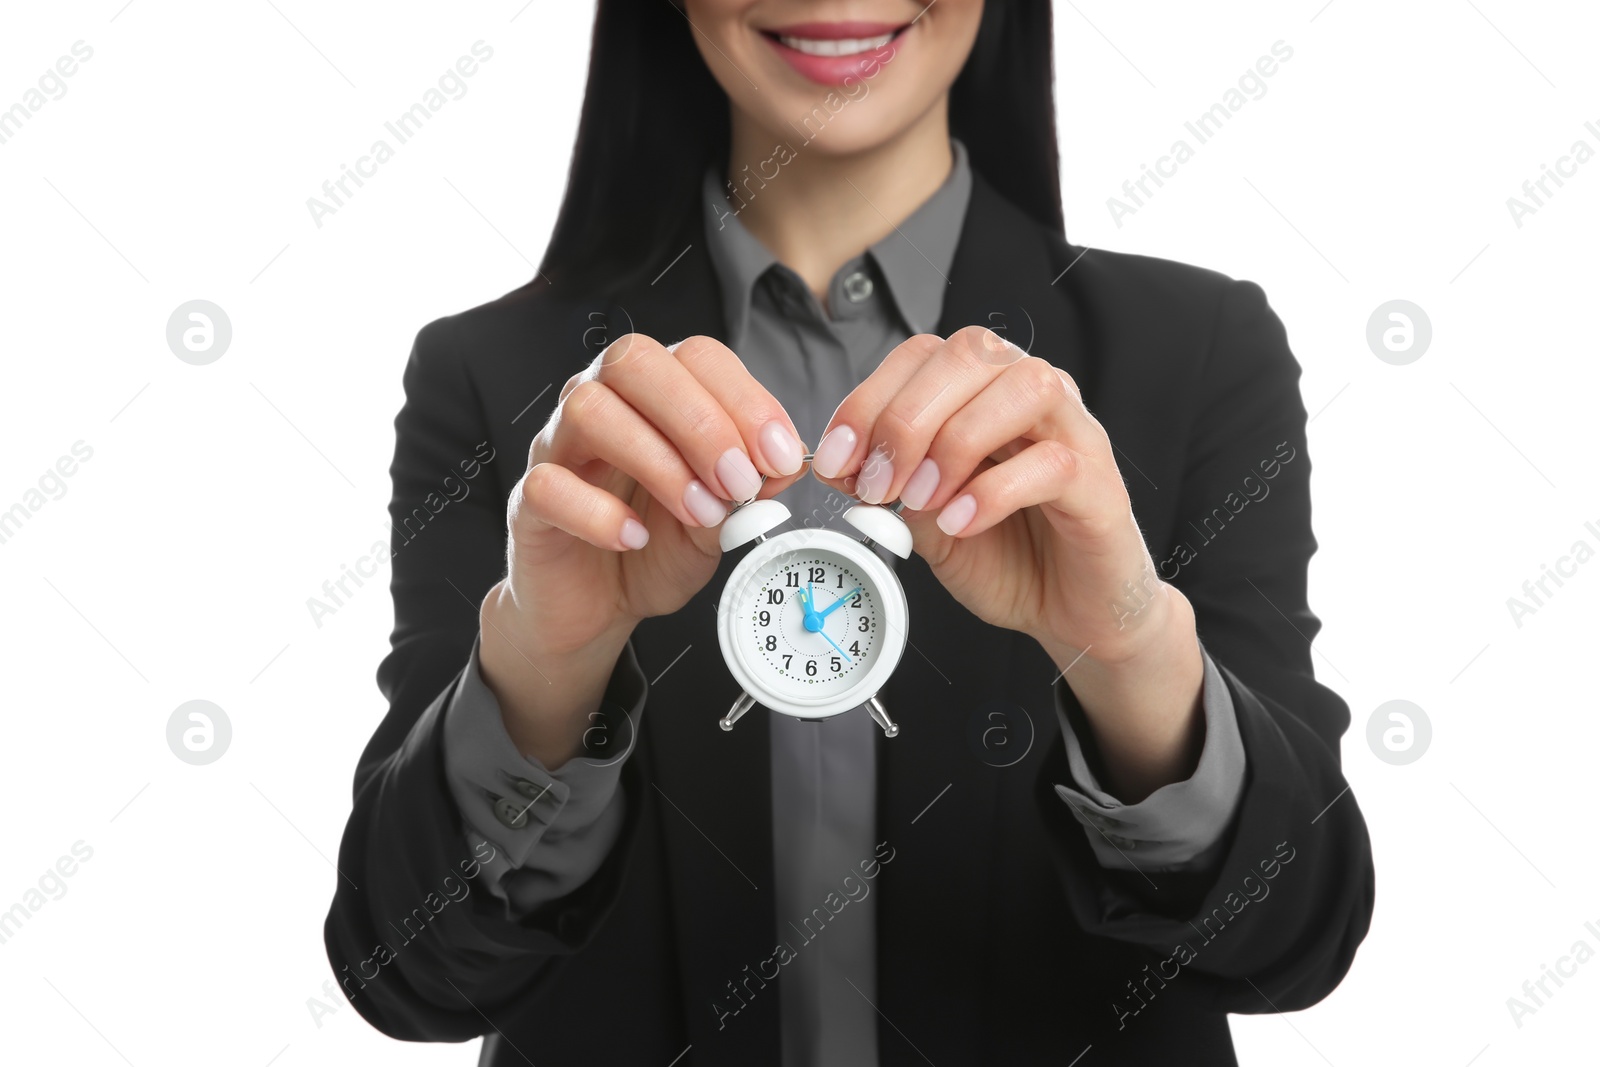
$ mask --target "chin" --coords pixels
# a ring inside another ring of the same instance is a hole
[[[788,144],[796,154],[844,158],[877,149],[896,140],[932,105],[932,101],[891,101],[888,93],[876,94],[858,101],[823,94],[815,100],[783,101],[794,109],[785,108],[782,114],[769,116],[772,135]]]
[[[870,77],[852,77],[834,86],[804,82],[788,72],[777,72],[777,76],[758,80],[761,86],[749,113],[776,138],[782,139],[798,153],[845,157],[879,148],[902,136],[941,102],[946,86],[943,72],[902,53],[893,60],[893,65],[878,67]]]

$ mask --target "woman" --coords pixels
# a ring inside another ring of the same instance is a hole
[[[1313,679],[1304,580],[1313,548],[1299,370],[1259,287],[1188,266],[1071,247],[1063,236],[1051,85],[1049,5],[1041,0],[688,0],[683,7],[602,0],[569,188],[539,277],[519,291],[422,329],[407,369],[393,473],[395,637],[378,679],[392,706],[361,760],[326,937],[331,963],[358,1011],[388,1035],[420,1041],[485,1037],[482,1062],[700,1064],[1234,1063],[1225,1013],[1303,1009],[1340,981],[1369,925],[1374,881],[1366,829],[1338,767],[1347,706]],[[786,500],[799,523],[833,526],[846,501],[902,502],[916,554],[896,567],[911,606],[911,648],[884,694],[903,730],[886,740],[861,708],[816,725],[758,712],[725,734],[716,723],[737,691],[716,649],[714,605],[732,564],[716,540],[729,505],[759,494]]]

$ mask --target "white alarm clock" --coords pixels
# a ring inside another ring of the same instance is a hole
[[[865,536],[859,540],[833,530],[806,528],[765,536],[791,518],[788,508],[776,499],[754,500],[734,509],[721,525],[720,542],[725,552],[755,540],[755,546],[733,569],[719,601],[718,637],[724,659],[743,692],[719,723],[727,731],[755,704],[801,719],[820,720],[864,705],[889,738],[900,732],[877,695],[894,671],[907,643],[908,606],[903,588],[893,570],[872,549],[874,541],[901,558],[909,558],[913,541],[908,526],[888,507],[853,505],[842,517]]]

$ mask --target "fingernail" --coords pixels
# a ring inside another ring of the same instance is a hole
[[[873,504],[880,503],[886,494],[893,477],[893,468],[886,445],[880,444],[867,456],[857,480],[856,492],[859,498],[865,502]]]
[[[640,549],[647,543],[649,535],[647,529],[638,521],[630,517],[624,519],[618,538],[626,549]]]
[[[845,465],[853,453],[858,439],[855,431],[845,425],[838,425],[828,432],[819,445],[813,459],[812,465],[814,472],[825,478],[836,478],[843,472]]]
[[[684,505],[693,517],[704,527],[715,527],[726,517],[727,511],[726,505],[711,492],[703,483],[696,479],[689,482],[683,496]]]
[[[801,444],[790,431],[777,420],[770,420],[762,426],[758,435],[762,453],[769,464],[781,475],[787,476],[799,470],[802,464],[804,452]]]
[[[900,498],[907,509],[920,510],[924,508],[937,489],[940,475],[936,463],[930,458],[925,458],[918,466],[902,490]]]
[[[741,502],[753,499],[761,488],[761,476],[744,452],[737,448],[729,448],[717,461],[714,468],[716,476],[733,500]]]
[[[938,515],[936,522],[940,529],[948,535],[953,536],[958,534],[970,524],[976,513],[976,501],[974,496],[969,493],[960,496],[945,506]]]

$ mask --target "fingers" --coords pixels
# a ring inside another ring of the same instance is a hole
[[[648,542],[648,531],[633,510],[612,494],[584,480],[572,471],[555,463],[545,462],[534,465],[525,475],[519,488],[511,494],[508,512],[508,527],[516,544],[527,547],[542,533],[557,530],[602,549],[620,551],[640,549]]]
[[[554,415],[536,438],[531,461],[534,466],[546,460],[577,471],[598,459],[633,479],[686,526],[717,526],[728,512],[723,499],[696,475],[676,445],[610,387],[591,377],[573,384]]]
[[[835,412],[817,448],[812,464],[813,471],[824,480],[838,480],[855,473],[862,465],[867,455],[873,429],[881,413],[891,400],[934,355],[945,343],[935,335],[915,335],[893,349],[867,379],[847,396]]]
[[[968,326],[941,341],[935,338],[912,338],[903,348],[918,342],[921,361],[906,360],[895,374],[884,375],[882,368],[848,398],[834,418],[839,426],[849,426],[857,439],[852,459],[860,458],[854,491],[866,503],[880,503],[900,496],[909,484],[916,499],[936,488],[937,474],[922,461],[944,424],[1022,362],[1049,369],[1049,364],[1030,356],[984,327]],[[824,465],[818,472],[826,476],[829,469]],[[840,473],[853,469],[847,464]]]
[[[571,484],[573,478],[590,486],[603,481],[607,466],[638,483],[686,527],[715,527],[727,516],[727,501],[749,500],[762,490],[762,476],[777,480],[766,489],[777,492],[802,470],[803,446],[783,408],[726,347],[708,337],[692,337],[668,349],[645,335],[628,334],[609,346],[588,368],[565,383],[557,409],[530,447],[530,473],[548,463],[561,473],[540,474],[533,485],[552,492],[563,511],[532,510],[544,528],[560,528],[598,545],[636,547],[643,524],[613,493],[581,491]]]
[[[1021,509],[1037,505],[1050,505],[1057,513],[1051,520],[1076,522],[1093,538],[1099,525],[1108,532],[1115,528],[1114,517],[1106,512],[1106,495],[1079,455],[1058,439],[1045,439],[1029,445],[1010,458],[983,470],[938,512],[935,522],[940,530],[951,537],[970,537],[985,531]]]
[[[1086,458],[1096,458],[1109,447],[1103,431],[1082,406],[1065,375],[1044,360],[1028,357],[1010,365],[977,395],[946,419],[925,447],[917,440],[901,446],[901,453],[918,463],[894,489],[909,510],[939,508],[949,501],[987,457],[1019,451],[1034,441],[1055,438]]]
[[[742,361],[727,347],[709,336],[692,336],[669,348],[680,365],[732,419],[746,450],[764,474],[776,479],[789,479],[801,471],[805,449],[792,422],[778,401],[748,370]]]
[[[1084,407],[1075,382],[1047,361],[1029,355],[988,329],[970,325],[945,340],[919,335],[902,345],[840,406],[819,449],[814,468],[825,480],[855,473],[854,493],[869,504],[900,498],[910,508],[918,510],[947,503],[986,456],[1012,453],[1032,440],[1057,436],[1086,455],[1097,455],[1106,447],[1103,432]]]
[[[711,338],[693,337],[669,349],[642,335],[627,335],[610,346],[580,378],[606,385],[667,438],[708,488],[723,500],[742,501],[753,498],[761,488],[761,475],[782,476],[799,471],[803,449],[790,421],[776,400],[753,378],[733,353]]]

